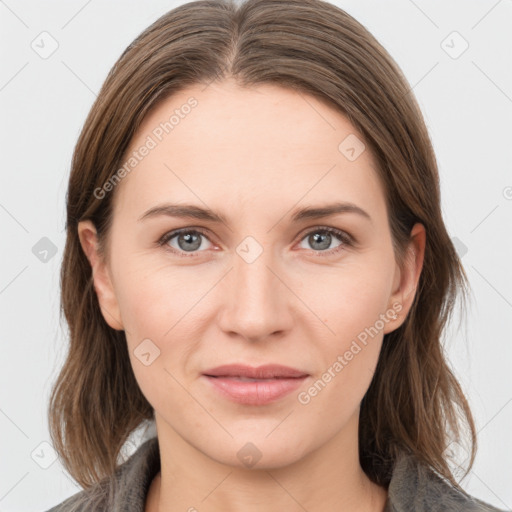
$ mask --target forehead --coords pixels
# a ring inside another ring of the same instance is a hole
[[[316,202],[331,199],[342,199],[355,202],[382,202],[382,195],[373,158],[361,135],[343,114],[310,95],[272,84],[264,84],[249,88],[239,86],[232,79],[217,83],[193,85],[176,93],[162,101],[148,114],[132,139],[124,161],[138,151],[139,158],[131,157],[133,167],[116,189],[116,201],[139,209],[164,200],[204,200],[211,207],[229,203],[234,207],[240,207],[248,198],[262,206],[286,202],[292,206],[303,198]]]

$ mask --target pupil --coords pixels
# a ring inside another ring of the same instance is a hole
[[[329,247],[330,243],[330,237],[331,235],[327,233],[325,234],[321,234],[317,233],[312,236],[314,244],[315,243],[317,243],[320,239],[320,243],[321,247],[316,247],[320,249],[325,249]],[[323,239],[323,244],[322,241],[322,237]]]
[[[201,243],[199,236],[192,234],[188,233],[178,237],[178,242],[181,248],[186,251],[190,251],[198,249],[200,247]],[[183,248],[180,243],[179,243],[182,238],[186,240],[187,244]],[[192,244],[189,243],[192,242]]]

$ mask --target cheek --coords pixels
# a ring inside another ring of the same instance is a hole
[[[116,288],[116,294],[126,330],[139,336],[149,337],[153,336],[157,339],[161,339],[170,335],[170,330],[186,315],[193,314],[193,308],[207,291],[209,281],[196,278],[191,268],[179,267],[172,268],[170,264],[156,263],[142,257],[140,263],[135,262],[125,266],[124,274],[120,274],[122,270],[119,266],[119,279]]]
[[[389,301],[392,291],[393,269],[392,261],[383,254],[378,259],[376,252],[364,261],[358,261],[339,269],[335,274],[331,272],[330,279],[324,279],[325,284],[322,294],[316,294],[318,307],[321,308],[323,316],[333,335],[343,343],[347,340],[356,337],[367,329],[374,327],[378,330],[382,330],[380,315],[386,312],[389,307]]]
[[[149,399],[161,394],[166,395],[165,390],[178,386],[172,375],[181,381],[179,374],[186,370],[189,354],[197,348],[195,340],[201,338],[194,335],[194,329],[200,329],[205,322],[204,311],[199,303],[210,287],[211,280],[194,277],[190,268],[171,268],[167,265],[151,265],[147,260],[143,264],[117,267],[116,293],[125,329],[129,354],[134,372],[142,391]]]
[[[330,280],[321,300],[317,301],[316,305],[322,313],[320,317],[323,321],[316,334],[316,346],[322,365],[317,376],[317,384],[308,396],[324,396],[317,402],[328,401],[343,402],[346,406],[336,410],[350,410],[358,404],[366,392],[375,371],[381,349],[384,330],[392,321],[396,311],[388,306],[392,283],[391,261],[380,260],[358,268],[344,269]]]
[[[374,375],[382,345],[383,335],[380,315],[386,311],[381,298],[375,297],[371,300],[357,296],[354,301],[343,299],[326,315],[335,320],[328,324],[334,334],[327,332],[325,328],[316,338],[315,355],[320,364],[316,365],[317,372],[313,377],[309,386],[298,397],[298,402],[305,407],[309,418],[327,413],[332,421],[330,429],[332,435],[340,425],[346,423],[352,415],[356,413]],[[389,322],[393,317],[389,316]]]

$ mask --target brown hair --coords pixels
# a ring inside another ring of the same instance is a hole
[[[93,284],[91,268],[78,240],[78,221],[90,219],[95,225],[106,256],[114,191],[100,200],[93,192],[107,182],[121,166],[126,149],[148,111],[170,95],[188,86],[233,77],[243,86],[272,83],[314,96],[346,116],[359,131],[375,158],[384,188],[396,259],[403,266],[405,250],[413,223],[423,223],[427,236],[423,268],[411,310],[401,327],[385,336],[375,375],[361,404],[359,435],[360,464],[374,483],[387,486],[394,463],[401,452],[411,453],[460,489],[450,469],[445,451],[451,441],[461,441],[461,420],[469,427],[471,454],[466,475],[472,466],[476,452],[475,426],[467,400],[444,355],[441,337],[459,292],[467,292],[468,280],[443,222],[437,164],[425,122],[407,81],[389,54],[363,26],[338,7],[321,0],[249,0],[245,2],[202,0],[182,5],[159,18],[127,47],[108,75],[81,131],[73,156],[67,196],[67,235],[61,270],[61,306],[69,327],[69,353],[52,391],[49,407],[50,434],[68,472],[85,488],[114,473],[120,452],[129,435],[145,420],[152,420],[154,411],[140,390],[129,362],[125,333],[109,327],[102,316]]]

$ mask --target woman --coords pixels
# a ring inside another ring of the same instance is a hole
[[[177,7],[156,21],[127,48],[109,74],[85,124],[74,153],[67,199],[67,238],[61,276],[62,305],[70,330],[70,351],[52,394],[49,410],[52,439],[66,468],[85,489],[51,510],[215,511],[334,510],[366,511],[498,510],[461,490],[450,468],[448,453],[469,438],[467,472],[476,454],[476,431],[466,398],[444,359],[440,338],[460,291],[463,299],[468,281],[442,219],[436,161],[421,112],[400,69],[369,32],[341,9],[320,0],[251,0],[238,4],[227,1],[197,1]],[[131,433],[147,421],[155,421],[157,436],[147,440],[120,466],[119,453]]]

